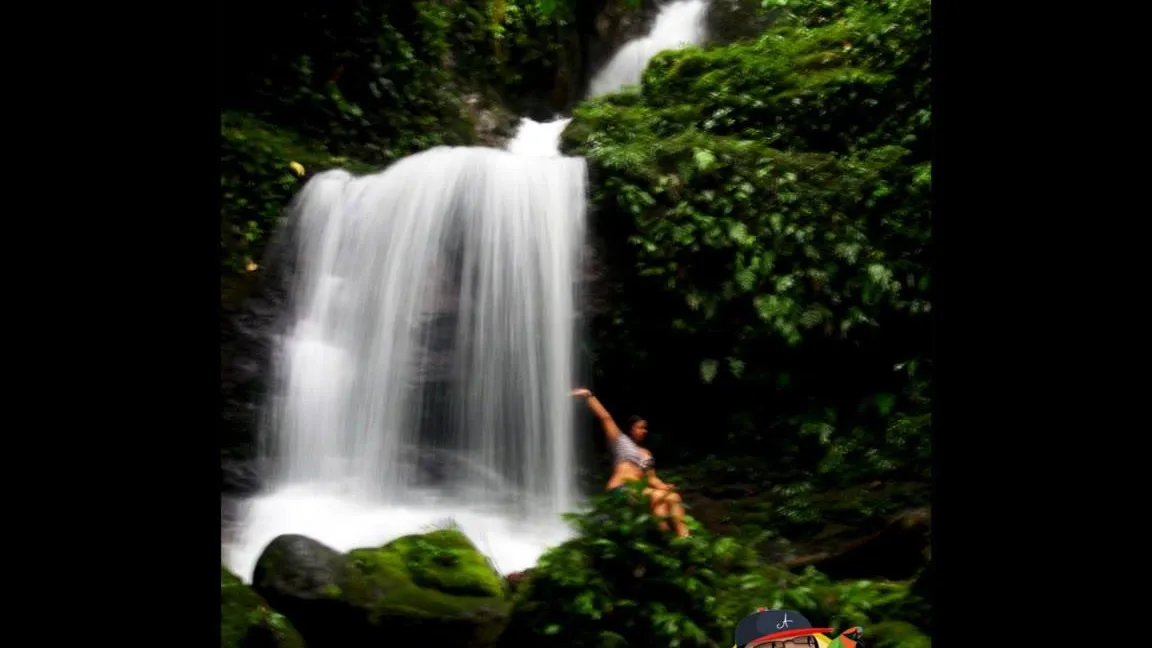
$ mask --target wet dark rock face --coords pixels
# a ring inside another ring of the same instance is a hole
[[[221,487],[223,493],[250,494],[258,489],[260,470],[255,461],[257,454],[257,432],[260,423],[261,407],[269,388],[272,362],[277,337],[284,328],[288,309],[290,280],[294,272],[293,253],[295,243],[293,233],[287,228],[271,240],[260,271],[247,276],[221,278],[220,360],[220,415]]]
[[[256,457],[256,434],[259,418],[258,403],[262,402],[272,351],[272,343],[269,335],[273,328],[274,317],[261,300],[252,299],[249,313],[241,313],[221,323],[221,361],[220,394],[222,481],[223,489],[244,488],[242,463]]]

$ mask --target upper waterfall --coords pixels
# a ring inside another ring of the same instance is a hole
[[[679,0],[661,7],[648,34],[625,44],[591,80],[588,94],[593,97],[616,92],[626,86],[640,83],[643,72],[652,58],[661,52],[701,44],[706,36],[705,19],[708,3],[704,0]]]

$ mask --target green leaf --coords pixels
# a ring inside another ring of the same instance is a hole
[[[700,374],[702,381],[706,384],[710,384],[714,379],[717,372],[718,364],[715,360],[707,359],[700,363]]]
[[[756,275],[751,269],[744,269],[737,272],[735,278],[738,285],[745,291],[750,291],[755,287],[756,281]]]
[[[870,264],[867,269],[869,277],[874,283],[880,286],[887,286],[891,281],[892,274],[891,270],[880,264]]]
[[[729,370],[734,377],[740,378],[744,370],[745,365],[744,362],[736,358],[727,358]]]
[[[751,237],[749,237],[746,225],[741,222],[737,222],[730,227],[728,232],[729,238],[738,244],[742,245],[746,245]]]
[[[711,152],[703,149],[695,149],[693,154],[695,163],[698,169],[702,171],[706,171],[714,165],[716,158]]]
[[[877,409],[882,416],[887,416],[891,413],[896,401],[896,396],[889,393],[885,393],[875,396],[875,402]]]

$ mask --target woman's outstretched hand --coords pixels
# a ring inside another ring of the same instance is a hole
[[[586,398],[592,395],[589,389],[583,388],[577,388],[570,391],[570,396],[577,397],[584,397]]]

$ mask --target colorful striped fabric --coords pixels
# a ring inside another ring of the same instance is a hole
[[[860,637],[863,633],[863,627],[855,627],[844,631],[839,636],[832,640],[825,646],[822,645],[821,648],[856,648],[860,641]],[[819,636],[816,641],[820,642]]]

